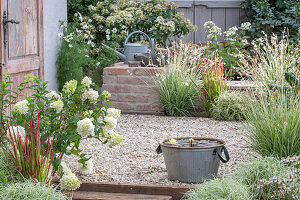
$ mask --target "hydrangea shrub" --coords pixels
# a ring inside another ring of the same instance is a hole
[[[114,131],[117,121],[120,116],[120,110],[107,107],[112,105],[109,100],[110,94],[105,90],[101,95],[91,87],[94,85],[89,77],[84,77],[80,84],[75,80],[71,80],[65,83],[61,93],[46,90],[47,82],[43,81],[32,75],[26,76],[24,82],[19,85],[15,91],[8,90],[12,83],[7,74],[2,82],[0,93],[0,103],[4,109],[14,106],[10,116],[6,116],[6,112],[2,110],[0,117],[1,128],[0,129],[2,142],[5,142],[6,135],[8,128],[6,121],[10,118],[11,128],[18,132],[23,137],[25,131],[29,126],[28,124],[31,117],[40,118],[39,123],[41,137],[41,141],[45,141],[51,139],[56,145],[53,162],[54,170],[58,170],[62,157],[71,154],[79,156],[78,162],[82,164],[83,168],[87,166],[86,162],[90,159],[80,148],[80,143],[82,139],[93,138],[113,146],[122,142],[123,138]],[[29,96],[23,96],[24,100],[18,101],[23,89],[32,90],[33,94]]]
[[[194,32],[198,29],[188,19],[184,18],[183,14],[177,11],[178,5],[173,2],[165,0],[155,0],[143,1],[137,0],[133,1],[127,0],[106,0],[102,1],[98,1],[95,6],[91,5],[89,7],[91,18],[87,17],[83,20],[92,21],[96,34],[96,38],[98,42],[107,41],[117,41],[121,44],[130,32],[139,30],[144,32],[156,40],[159,45],[166,46],[166,42],[173,36],[178,38],[191,32]]]

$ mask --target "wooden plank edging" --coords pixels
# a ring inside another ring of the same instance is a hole
[[[173,200],[179,200],[183,197],[185,193],[191,189],[192,189],[196,186],[182,186],[158,185],[138,184],[140,185],[134,184],[122,184],[110,183],[90,182],[83,182],[80,187],[77,191],[90,191],[97,192],[116,193],[137,194],[159,195],[165,195],[172,196]]]

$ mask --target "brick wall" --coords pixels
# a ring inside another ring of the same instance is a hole
[[[159,95],[158,90],[154,83],[152,76],[156,76],[155,75],[160,68],[150,67],[128,67],[128,65],[123,63],[117,63],[110,67],[105,67],[103,74],[103,82],[102,91],[105,90],[109,91],[113,95],[110,99],[114,106],[114,107],[122,110],[122,113],[128,113],[151,114],[163,114],[163,110],[160,104]]]

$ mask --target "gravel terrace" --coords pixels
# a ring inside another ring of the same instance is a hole
[[[241,122],[226,122],[205,118],[171,117],[147,115],[128,115],[122,114],[119,120],[116,132],[123,136],[124,140],[120,145],[110,148],[93,139],[85,140],[81,143],[81,148],[83,152],[93,157],[94,169],[94,173],[90,175],[79,175],[77,169],[76,157],[70,156],[65,156],[64,160],[67,164],[79,177],[82,181],[101,182],[124,183],[147,184],[182,185],[188,185],[186,184],[167,180],[167,173],[162,153],[157,155],[155,151],[159,142],[165,139],[177,137],[191,136],[204,137],[212,137],[222,139],[226,142],[226,146],[232,159],[226,164],[221,163],[218,176],[229,176],[239,168],[243,163],[253,159],[257,155],[249,151],[246,147],[247,144],[243,135],[246,131]]]

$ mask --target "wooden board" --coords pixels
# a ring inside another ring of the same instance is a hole
[[[193,186],[172,186],[156,185],[126,184],[103,183],[98,183],[84,182],[77,191],[83,191],[113,193],[137,194],[156,195],[164,195],[171,196],[173,200],[179,200],[183,197],[186,192],[195,187]]]
[[[134,194],[114,193],[99,192],[81,191],[74,191],[72,195],[72,193],[67,193],[67,197],[68,196],[72,197],[73,200],[171,200],[172,198],[171,196],[161,195],[152,195],[138,194]]]

